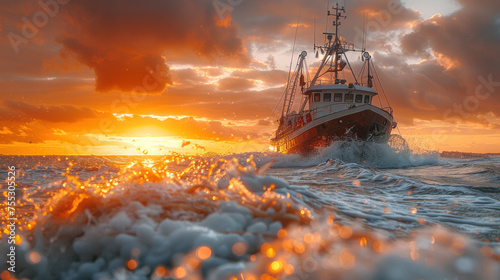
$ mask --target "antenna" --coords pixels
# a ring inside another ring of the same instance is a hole
[[[315,42],[316,38],[316,29],[315,20],[315,16],[313,21],[314,31],[314,37],[313,35],[314,39],[314,48],[316,46]]]
[[[366,13],[366,9],[363,9],[363,31],[362,52],[365,52],[366,48],[366,34],[367,24]]]
[[[327,13],[325,25],[325,32],[328,33],[328,20],[330,13],[330,0],[327,0]],[[324,40],[326,41],[326,34]]]

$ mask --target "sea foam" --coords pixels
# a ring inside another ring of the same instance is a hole
[[[91,178],[85,181],[69,176],[56,192],[52,190],[52,198],[39,208],[39,212],[31,223],[31,229],[22,231],[22,241],[17,247],[16,277],[33,279],[327,279],[334,277],[341,279],[479,279],[493,279],[500,274],[499,252],[488,246],[479,246],[468,238],[437,227],[422,228],[403,238],[395,238],[380,231],[375,231],[366,223],[349,221],[341,217],[350,210],[347,200],[344,206],[306,185],[291,183],[287,180],[264,174],[271,163],[256,165],[251,158],[243,164],[240,160],[201,159],[190,163],[184,171],[171,172],[164,160],[151,164],[133,164],[121,170],[118,175],[102,180]],[[342,179],[358,188],[366,184],[401,184],[405,188],[412,184],[395,176],[391,178],[358,164],[335,160],[329,168],[319,170],[313,167],[305,171],[310,176],[321,176],[342,173]],[[5,235],[2,235],[2,252],[6,248]],[[5,254],[1,254],[0,261],[5,265]],[[330,207],[338,207],[338,216]],[[384,215],[371,212],[370,216]],[[399,215],[397,207],[393,215]],[[408,217],[402,214],[397,219]]]

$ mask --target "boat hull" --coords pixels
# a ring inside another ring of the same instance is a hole
[[[285,136],[275,138],[271,140],[271,144],[274,150],[278,152],[287,154],[291,153],[308,154],[314,152],[317,148],[331,145],[335,141],[339,140],[352,139],[367,141],[387,142],[393,127],[393,118],[389,113],[377,107],[367,105],[337,113],[331,114],[315,120]]]

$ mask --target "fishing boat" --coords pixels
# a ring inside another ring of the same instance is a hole
[[[311,81],[306,61],[307,52],[303,51],[299,56],[293,75],[290,75],[282,98],[283,104],[281,115],[277,121],[278,127],[271,142],[271,150],[287,154],[291,153],[308,154],[314,152],[317,148],[331,145],[334,141],[350,139],[365,141],[387,142],[392,131],[397,125],[393,116],[393,111],[387,99],[387,106],[383,108],[381,99],[378,95],[378,88],[383,89],[371,59],[371,55],[363,48],[356,50],[353,44],[349,44],[339,34],[340,21],[346,18],[345,9],[337,4],[332,11],[328,11],[327,18],[334,17],[333,24],[335,32],[324,32],[325,43],[313,47],[318,58],[320,53],[324,55]],[[360,74],[356,76],[347,56],[347,52],[360,52],[363,63]],[[293,110],[297,92],[300,92],[300,103],[297,109]],[[380,100],[380,106],[374,106],[374,99]]]

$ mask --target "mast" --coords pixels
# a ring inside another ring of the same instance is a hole
[[[341,24],[341,19],[346,19],[345,12],[345,7],[339,7],[338,2],[335,7],[333,7],[335,15],[328,11],[327,16],[334,16],[335,18],[333,24],[335,27],[335,32],[331,33],[327,32],[323,33],[326,37],[328,41],[324,46],[314,46],[315,49],[319,49],[323,52],[326,48],[326,51],[321,64],[310,86],[314,86],[318,78],[323,75],[329,72],[334,72],[334,79],[338,81],[339,75],[338,73],[342,71],[345,66],[345,63],[342,63],[342,54],[344,54],[347,49],[345,51],[341,42],[339,32],[339,27]],[[327,69],[325,73],[321,73],[324,67],[329,64],[332,65]]]
[[[327,11],[327,19],[330,15],[335,17],[333,24],[335,27],[335,33],[329,33],[327,29],[324,34],[327,41],[322,45],[318,45],[314,44],[314,50],[318,53],[319,49],[324,56],[308,88],[315,86],[319,78],[328,73],[333,73],[332,78],[334,77],[334,83],[345,83],[345,81],[339,81],[339,72],[343,71],[344,67],[348,66],[354,79],[354,84],[358,85],[358,79],[351,66],[346,54],[349,51],[360,51],[354,49],[354,45],[341,42],[340,35],[339,26],[341,26],[341,20],[347,18],[345,8],[344,6],[340,7],[338,3],[333,7],[334,12]],[[309,99],[305,98],[302,104],[300,112],[303,112]],[[343,55],[346,61],[342,60],[342,55]],[[364,49],[360,52],[364,53]]]
[[[341,60],[341,55],[339,55],[339,49],[341,49],[340,39],[338,35],[339,24],[340,25],[341,25],[340,18],[346,18],[346,16],[342,16],[341,12],[345,13],[345,10],[343,6],[340,10],[338,4],[339,3],[336,3],[335,10],[335,23],[334,21],[335,29],[335,76],[335,80],[339,79],[338,78],[339,60]]]
[[[340,39],[339,32],[339,26],[341,25],[341,21],[339,20],[344,19],[348,17],[344,15],[346,12],[344,7],[343,5],[340,9],[338,3],[336,3],[335,10],[335,23],[334,21],[335,29],[335,66],[334,70],[335,76],[335,81],[337,81],[339,77],[338,73],[343,70],[344,66],[341,66],[342,56],[343,53],[344,55],[344,49]]]
[[[373,75],[371,75],[371,68],[370,64],[371,56],[368,52],[364,52],[363,55],[364,60],[368,61],[367,62],[367,86],[371,88],[373,87]]]

